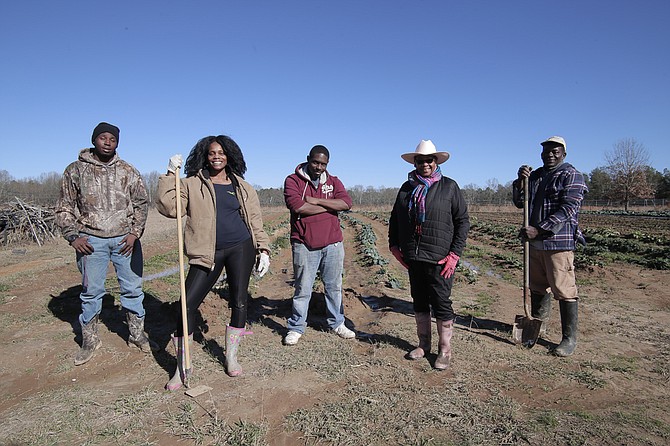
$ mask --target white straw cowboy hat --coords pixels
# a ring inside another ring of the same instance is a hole
[[[406,153],[401,155],[401,158],[409,163],[414,164],[414,158],[419,155],[426,156],[435,156],[437,164],[441,164],[448,160],[451,155],[447,152],[443,151],[437,152],[435,146],[431,140],[421,140],[416,148],[415,152]]]

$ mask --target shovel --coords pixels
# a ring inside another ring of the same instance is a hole
[[[191,367],[188,325],[186,299],[185,279],[183,255],[183,241],[182,218],[182,208],[180,186],[180,180],[179,169],[175,172],[176,184],[175,182],[176,205],[176,212],[178,231],[178,246],[179,264],[180,286],[180,297],[182,320],[184,358],[183,368],[184,370],[183,382],[184,386],[188,388],[188,379],[192,371]]]
[[[530,300],[529,277],[529,241],[525,238],[523,246],[523,255],[524,259],[523,266],[523,291],[524,315],[516,315],[512,332],[512,336],[515,344],[520,344],[527,348],[532,348],[536,343],[540,333],[542,321],[538,319],[533,319],[530,315]],[[523,226],[525,227],[529,225],[528,180],[526,176],[523,180],[524,198],[524,204]]]

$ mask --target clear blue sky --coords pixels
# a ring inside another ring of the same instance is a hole
[[[248,164],[247,179],[256,186],[279,187],[314,144],[325,144],[331,151],[330,173],[339,176],[346,186],[400,186],[411,167],[399,154],[413,151],[420,139],[429,139],[452,155],[442,171],[463,185],[485,186],[494,177],[502,184],[514,178],[519,164],[539,165],[539,142],[555,133],[566,137],[569,161],[585,173],[605,164],[604,155],[620,138],[633,137],[647,148],[654,169],[670,168],[670,153],[666,142],[670,119],[670,2],[666,0],[622,1],[545,1],[541,0],[439,1],[342,0],[334,1],[41,1],[3,1],[0,10],[0,168],[16,178],[38,177],[41,173],[62,171],[90,141],[91,129],[102,120],[121,127],[119,154],[143,172],[164,171],[172,153],[187,154],[198,139],[209,134],[228,134],[240,144]]]

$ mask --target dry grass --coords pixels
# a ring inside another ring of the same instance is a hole
[[[241,445],[361,445],[664,445],[670,442],[667,390],[670,378],[670,332],[667,327],[668,311],[652,312],[618,297],[619,284],[593,278],[582,300],[589,316],[586,333],[574,358],[560,359],[546,354],[548,340],[530,350],[511,346],[509,328],[514,310],[509,309],[510,294],[519,302],[518,275],[513,271],[508,279],[482,274],[477,281],[459,280],[454,291],[455,310],[459,314],[453,341],[453,367],[445,373],[432,370],[431,360],[407,361],[402,357],[416,339],[413,316],[401,310],[410,307],[406,290],[370,289],[349,291],[380,301],[373,310],[352,298],[348,302],[348,315],[361,333],[359,340],[345,341],[312,325],[296,347],[280,345],[291,296],[256,297],[251,306],[253,336],[245,337],[239,354],[246,375],[232,380],[223,373],[224,348],[223,327],[229,313],[224,301],[215,299],[205,313],[209,330],[193,345],[193,385],[206,384],[213,390],[194,399],[160,389],[175,365],[173,348],[144,357],[124,347],[122,319],[113,307],[107,307],[108,323],[102,330],[103,346],[90,366],[72,367],[73,337],[68,321],[76,311],[75,292],[61,296],[56,305],[45,296],[25,301],[19,312],[15,300],[0,303],[4,338],[23,355],[0,365],[0,372],[7,377],[1,399],[0,445],[160,445],[164,444]],[[146,292],[155,298],[154,306],[174,300],[175,278],[170,276],[149,281]],[[498,273],[494,255],[504,250],[480,241],[474,259]],[[158,272],[172,265],[175,253],[164,250],[146,258],[148,271]],[[38,287],[40,278],[15,276],[0,291],[0,297],[16,292],[17,287]],[[149,326],[165,347],[170,328],[164,318]],[[344,282],[353,289],[368,279],[369,274],[350,270]],[[276,240],[285,235],[284,216],[268,218]],[[269,278],[284,293],[285,278],[276,266]],[[275,266],[291,255],[286,248],[272,254]],[[550,325],[547,339],[556,339],[559,334],[557,324]],[[267,281],[252,284],[267,295]]]

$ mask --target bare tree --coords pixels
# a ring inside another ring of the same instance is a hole
[[[158,188],[158,181],[161,174],[157,171],[152,171],[146,174],[142,174],[142,178],[145,184],[145,187],[147,191],[149,205],[152,207],[154,206]]]
[[[260,202],[262,206],[284,206],[284,201],[283,188],[263,188],[260,186],[254,185],[253,187],[257,192]]]
[[[9,173],[8,171],[4,170],[0,170],[0,204],[8,201],[9,197],[9,193],[11,182],[13,181],[13,177]]]
[[[624,205],[624,209],[628,210],[629,203],[632,198],[652,198],[654,193],[653,189],[649,183],[646,174],[649,160],[649,156],[646,149],[643,145],[633,138],[624,138],[615,143],[611,151],[605,153],[605,158],[608,165],[604,167],[612,180],[612,188],[611,190],[612,198],[620,200]]]
[[[54,206],[59,198],[62,174],[57,172],[50,172],[46,173],[42,173],[38,178],[39,187],[37,194],[40,199],[36,201],[41,204]]]
[[[356,185],[349,189],[348,188],[348,192],[354,204],[361,205],[363,201],[364,197],[365,191],[364,187],[361,185]]]

